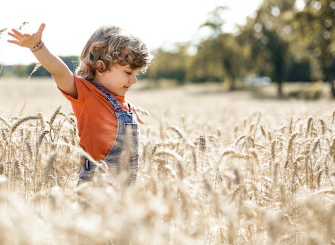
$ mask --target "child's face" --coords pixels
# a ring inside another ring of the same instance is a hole
[[[114,94],[120,96],[125,96],[126,93],[130,88],[133,85],[137,82],[137,76],[136,78],[137,73],[140,69],[133,70],[127,65],[125,66],[117,65],[113,67],[112,67],[107,71],[103,73],[97,73],[95,78],[94,81],[108,90]]]

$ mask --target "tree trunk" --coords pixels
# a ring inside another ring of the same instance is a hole
[[[332,74],[331,65],[329,62],[328,64],[324,65],[325,68],[323,69],[324,77],[324,82],[328,82],[330,86],[331,94],[332,98],[335,99],[335,82],[334,78]]]
[[[231,75],[230,78],[230,91],[235,91],[237,89],[236,86],[236,80],[234,75]]]
[[[281,81],[278,81],[277,86],[277,95],[279,98],[283,98],[282,83]]]
[[[335,98],[335,81],[333,80],[334,81],[329,81],[330,86],[331,90],[331,95],[334,100]]]

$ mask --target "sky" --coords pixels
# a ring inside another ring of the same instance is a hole
[[[0,30],[5,28],[9,30],[13,28],[19,28],[24,21],[29,23],[22,28],[22,32],[35,33],[41,23],[45,23],[46,27],[42,38],[48,48],[53,54],[61,56],[75,55],[79,56],[83,47],[92,33],[101,25],[118,25],[130,33],[141,38],[147,45],[150,51],[160,47],[166,47],[174,43],[191,41],[199,37],[198,27],[207,19],[208,13],[218,6],[228,6],[223,17],[225,19],[224,32],[234,32],[237,24],[244,25],[247,16],[252,16],[263,0],[144,0],[129,0],[125,1],[105,0],[28,0],[8,0],[1,3]],[[0,63],[5,65],[16,64],[29,64],[37,60],[28,49],[17,46],[6,42],[11,38],[5,31],[0,37]]]

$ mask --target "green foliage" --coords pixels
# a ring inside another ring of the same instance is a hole
[[[28,65],[23,65],[3,66],[5,67],[1,75],[13,75],[13,74],[20,77],[29,77],[36,65],[36,63],[33,63]],[[78,65],[78,57],[76,56],[62,56],[60,57],[73,73],[75,70]],[[34,72],[32,76],[35,77],[51,77],[50,73],[43,67],[41,66]]]
[[[295,91],[291,91],[288,95],[288,97],[289,97],[306,100],[316,100],[321,98],[322,92],[323,82],[319,81],[315,82],[314,82],[312,86],[310,88],[304,89],[300,89]]]
[[[32,76],[35,77],[51,77],[51,74],[42,66],[40,66],[33,74]],[[29,76],[32,72],[34,69],[36,65],[36,63],[33,63],[27,66],[26,67],[24,76]]]
[[[334,63],[335,51],[332,47],[334,45],[335,31],[335,25],[334,21],[335,15],[335,3],[331,0],[322,0],[316,1],[306,0],[304,9],[295,13],[289,21],[289,23],[294,31],[292,37],[292,44],[298,57],[301,59],[309,60],[311,65],[311,74],[314,79],[320,79],[328,81],[334,78],[331,69]]]
[[[186,51],[189,45],[186,44],[179,44],[175,46],[175,51],[165,51],[162,49],[158,49],[155,54],[155,60],[149,69],[147,74],[147,78],[157,81],[164,78],[169,79],[175,79],[179,84],[183,84],[186,80],[186,76],[189,65],[190,55],[188,55]]]
[[[12,68],[13,73],[20,77],[29,76],[29,74],[27,74],[27,66],[21,65],[14,65]]]
[[[75,70],[78,65],[78,57],[76,56],[60,56],[60,57],[63,61],[69,68],[72,72],[75,72]],[[43,67],[42,66],[36,70],[33,74],[34,77],[46,77],[51,76],[49,72]],[[31,64],[26,67],[26,73],[29,77],[29,75],[34,69],[36,65],[35,63]]]
[[[190,81],[198,83],[204,82],[212,80],[213,81],[223,81],[223,67],[217,62],[217,58],[212,56],[215,51],[215,47],[212,46],[218,44],[210,40],[206,40],[201,43],[197,46],[198,51],[196,55],[192,57],[192,61],[187,77]]]
[[[301,81],[310,82],[312,81],[310,73],[310,66],[309,62],[305,61],[300,61],[302,62],[297,61],[292,58],[290,62],[288,63],[286,72],[284,76],[284,80],[287,82]]]
[[[193,58],[190,69],[188,73],[188,79],[191,81],[228,81],[231,85],[230,89],[235,89],[236,85],[235,81],[242,76],[244,70],[243,67],[243,57],[241,52],[242,48],[237,41],[236,37],[232,34],[227,33],[223,34],[216,35],[212,38],[204,41],[198,45],[198,52]]]
[[[63,61],[69,68],[73,73],[74,73],[79,64],[79,57],[77,56],[60,56],[60,57]]]
[[[236,81],[241,80],[248,75],[270,76],[278,85],[278,95],[282,94],[283,81],[311,81],[322,80],[330,83],[335,99],[335,20],[335,0],[307,0],[303,1],[291,0],[264,0],[253,18],[249,18],[244,26],[240,26],[239,32],[235,35],[224,32],[224,17],[225,6],[220,6],[210,12],[206,21],[201,25],[200,29],[206,28],[211,30],[209,37],[198,42],[196,46],[197,52],[187,58],[187,65],[185,65],[185,53],[177,51],[172,54],[161,49],[157,56],[155,61],[162,64],[158,67],[148,68],[153,72],[149,73],[153,79],[172,78],[180,80],[184,79],[186,73],[186,80],[193,82],[220,81],[230,83],[233,90],[236,85]],[[165,65],[171,62],[175,65]],[[305,6],[297,6],[301,4]]]
[[[145,74],[140,74],[140,78],[144,78],[159,83],[175,80],[178,85],[187,82],[197,83],[210,81],[223,82],[232,89],[239,89],[238,81],[242,81],[246,76],[253,75],[268,76],[278,84],[278,95],[282,94],[283,81],[302,81],[306,82],[324,81],[330,84],[334,99],[335,96],[335,0],[264,0],[256,12],[255,17],[249,17],[245,25],[239,27],[239,31],[234,34],[225,32],[225,14],[227,7],[219,6],[209,13],[206,20],[199,27],[199,32],[208,29],[207,37],[193,42],[175,44],[173,49],[160,48],[154,52],[155,59],[153,63]],[[16,75],[23,76],[28,76],[36,65],[32,64],[26,68],[19,66],[12,67]],[[74,73],[77,64],[78,58],[74,56],[61,57]],[[32,76],[45,76],[50,75],[41,66]],[[8,67],[4,67],[3,72],[9,71]]]

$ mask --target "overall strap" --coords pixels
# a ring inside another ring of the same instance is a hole
[[[117,112],[121,111],[123,110],[119,102],[105,89],[99,85],[95,83],[93,83],[95,86],[96,87],[104,94],[110,103],[113,107],[116,113]]]

